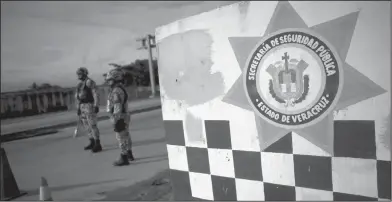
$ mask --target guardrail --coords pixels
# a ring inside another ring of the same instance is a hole
[[[45,113],[72,110],[76,109],[75,99],[74,95],[75,95],[76,88],[67,88],[65,89],[52,89],[36,91],[27,92],[23,92],[7,93],[1,94],[1,114],[0,119],[4,119],[28,116],[36,115]],[[134,99],[147,98],[151,93],[151,87],[131,87],[126,88],[129,94],[129,99]],[[109,91],[109,87],[105,86],[98,86],[98,92],[100,96],[100,105],[105,107],[107,98]]]

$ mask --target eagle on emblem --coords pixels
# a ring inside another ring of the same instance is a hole
[[[304,74],[305,69],[310,65],[303,60],[291,59],[286,51],[282,57],[282,61],[279,61],[274,64],[270,64],[266,71],[269,73],[272,78],[269,82],[269,89],[270,93],[274,99],[278,102],[283,104],[287,107],[289,105],[294,106],[299,103],[303,101],[306,97],[308,93],[309,87],[309,76]]]

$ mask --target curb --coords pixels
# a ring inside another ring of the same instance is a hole
[[[63,129],[69,127],[76,126],[76,121],[72,121],[72,122],[63,123],[55,125],[34,129],[23,131],[1,135],[0,140],[1,143],[24,139],[41,136],[47,135],[54,134],[58,132],[58,130]],[[137,114],[150,111],[156,110],[161,108],[161,104],[157,106],[153,106],[141,109],[134,110],[129,113],[131,114]],[[98,117],[98,121],[102,121],[110,119],[108,115],[103,115],[105,116]]]

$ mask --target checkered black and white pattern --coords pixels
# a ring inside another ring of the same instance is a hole
[[[182,120],[165,120],[165,125],[169,163],[173,185],[175,200],[236,200],[240,201],[261,200],[269,201],[282,200],[322,200],[326,201],[331,200],[338,201],[357,200],[374,201],[391,199],[391,161],[377,160],[375,138],[374,121],[334,121],[334,157],[322,152],[309,152],[305,149],[297,146],[306,140],[294,133],[289,134],[263,151],[255,151],[233,150],[229,121],[206,120],[204,123],[206,142],[199,144],[202,146],[188,145]],[[343,144],[351,141],[350,145]]]

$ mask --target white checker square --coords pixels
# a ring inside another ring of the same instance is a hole
[[[271,153],[261,152],[261,162],[263,177],[263,181],[266,182],[274,184],[291,186],[295,186],[294,164],[293,159],[293,155],[291,154]]]
[[[186,151],[186,147],[185,146],[169,145],[168,143],[167,147],[169,164],[169,168],[175,170],[185,171],[189,171],[187,155]]]
[[[369,197],[378,198],[377,179],[377,164],[376,160],[361,159],[355,158],[334,157],[332,160],[332,167],[333,187],[333,191],[337,192],[356,195],[360,195]]]
[[[244,110],[233,113],[235,116],[231,117],[230,120],[231,145],[233,150],[250,151],[256,151],[256,152],[260,151],[260,146],[259,139],[257,131],[256,124],[253,112],[249,112]]]
[[[236,186],[237,200],[240,201],[263,201],[265,200],[264,193],[264,186],[263,182],[250,180],[240,179],[236,179]]]
[[[296,201],[333,201],[333,192],[329,191],[320,190],[305,188],[300,187],[296,187]]]
[[[184,119],[183,115],[186,108],[185,109],[183,102],[185,101],[176,100],[172,100],[165,95],[164,91],[161,91],[161,100],[162,116],[163,120],[182,120]]]
[[[192,110],[192,106],[186,110],[186,112],[185,117],[183,121],[183,125],[185,138],[185,145],[188,147],[207,148],[207,141],[205,129],[205,125],[204,121],[201,117],[201,116],[194,112],[195,111],[197,110]]]
[[[234,163],[232,150],[226,149],[216,149],[208,148],[209,161],[210,169],[211,174],[214,175],[224,177],[235,178]]]
[[[211,175],[207,174],[191,172],[189,172],[190,182],[191,189],[192,195],[193,197],[206,200],[214,200],[212,184]]]

